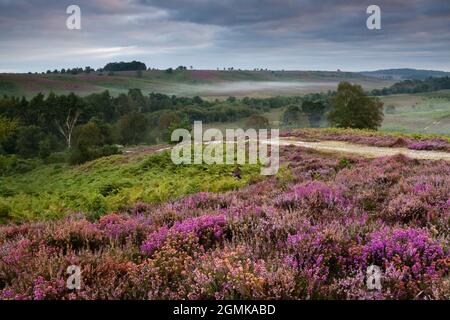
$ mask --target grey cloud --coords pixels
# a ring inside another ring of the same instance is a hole
[[[369,31],[365,25],[367,5],[374,4],[373,0],[258,0],[77,0],[0,0],[0,70],[14,68],[18,70],[39,69],[75,65],[101,65],[111,59],[132,58],[151,61],[149,65],[168,66],[183,64],[214,68],[218,66],[235,65],[252,67],[266,65],[281,68],[317,68],[336,69],[338,64],[341,68],[355,69],[369,59],[371,64],[382,66],[389,64],[417,67],[434,65],[449,68],[448,61],[450,54],[450,2],[446,0],[387,0],[375,1],[382,9],[382,31]],[[65,7],[76,2],[82,8],[83,28],[80,32],[72,32],[65,29]]]

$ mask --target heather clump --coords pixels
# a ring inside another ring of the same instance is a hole
[[[206,299],[211,298],[223,300],[224,299],[271,299],[292,298],[295,291],[295,280],[294,273],[289,270],[275,267],[271,267],[263,260],[255,260],[250,249],[244,246],[239,245],[237,246],[226,246],[225,248],[211,252],[200,257],[200,262],[197,267],[193,270],[189,278],[190,285],[188,298],[193,299]]]
[[[226,219],[224,215],[213,216],[208,215],[189,219],[180,222],[176,222],[173,226],[169,228],[165,226],[156,231],[151,233],[144,242],[141,247],[141,250],[144,254],[151,255],[157,250],[162,247],[167,239],[172,236],[183,236],[191,235],[197,238],[199,245],[208,248],[214,246],[216,242],[223,240],[225,238],[227,230],[226,225]]]
[[[280,208],[288,210],[304,210],[313,215],[325,215],[330,214],[337,215],[340,213],[349,212],[351,208],[350,202],[346,199],[338,188],[332,187],[322,182],[315,181],[293,186],[291,190],[279,196],[275,200],[275,205]]]
[[[109,214],[100,218],[97,224],[98,227],[107,238],[122,244],[128,242],[141,243],[147,233],[153,229],[152,220],[146,216],[140,215],[132,217],[126,215],[114,214]]]
[[[450,192],[450,173],[445,171],[438,174],[416,175],[402,179],[396,186],[392,188],[388,202],[381,214],[385,219],[396,222],[412,223],[424,226],[432,224],[439,227],[445,219],[449,217],[450,213],[447,203]]]
[[[433,139],[429,140],[425,140],[411,143],[407,146],[409,149],[416,150],[432,150],[445,151],[449,151],[450,149],[450,143],[447,141],[440,139]]]
[[[312,299],[317,298],[324,298],[330,294],[329,287],[335,279],[342,278],[346,274],[352,271],[352,255],[356,251],[361,240],[355,234],[351,236],[345,232],[345,228],[336,223],[321,225],[312,225],[304,227],[296,233],[288,236],[286,244],[288,254],[285,257],[285,263],[296,271],[297,281],[302,281],[304,288],[304,298]]]
[[[435,282],[440,280],[448,273],[450,265],[450,261],[448,253],[448,249],[444,249],[440,243],[432,238],[426,229],[406,228],[394,228],[393,230],[389,229],[384,229],[371,233],[368,237],[368,241],[365,245],[363,251],[363,269],[369,265],[379,265],[385,273],[384,280],[385,286],[391,289],[391,294],[396,298],[411,299],[416,298],[418,294],[426,296],[431,294],[430,290]]]

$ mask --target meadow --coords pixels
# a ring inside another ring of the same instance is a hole
[[[401,156],[374,159],[321,153],[296,147],[284,147],[281,151],[283,167],[276,176],[260,179],[250,179],[252,168],[248,168],[244,181],[230,181],[228,168],[172,168],[163,154],[147,155],[142,159],[123,164],[124,157],[109,158],[72,169],[60,169],[66,172],[49,178],[44,168],[28,174],[27,181],[39,174],[45,190],[43,179],[81,199],[88,188],[92,194],[113,189],[109,187],[99,189],[107,178],[113,180],[113,176],[130,179],[131,171],[137,179],[150,184],[178,180],[172,192],[193,194],[166,201],[165,196],[152,203],[139,202],[94,216],[78,210],[59,219],[32,221],[0,226],[0,299],[417,299],[449,299],[450,286],[449,277],[450,257],[448,227],[450,212],[450,163],[443,161],[420,161]],[[378,265],[383,273],[381,290],[369,291],[365,283],[367,266]],[[77,264],[83,270],[81,290],[69,290],[66,286],[66,267]],[[111,172],[113,163],[117,167],[115,175]],[[215,192],[197,192],[206,189]]]
[[[139,88],[145,94],[156,92],[172,95],[208,97],[212,99],[218,98],[222,99],[230,96],[243,97],[271,97],[277,95],[285,95],[289,96],[321,91],[334,90],[339,81],[352,81],[360,83],[368,90],[388,86],[394,82],[361,75],[356,73],[338,72],[303,71],[243,71],[191,70],[175,71],[168,73],[163,70],[148,70],[138,75],[135,71],[116,72],[112,74],[108,73],[94,72],[87,74],[0,74],[0,95],[4,94],[30,97],[40,92],[47,94],[51,92],[59,94],[66,94],[73,92],[82,95],[108,90],[114,95],[125,93],[130,89]]]
[[[419,133],[442,134],[450,135],[450,91],[445,90],[431,93],[421,94],[407,94],[393,95],[382,97],[382,99],[385,104],[385,118],[381,130],[386,131],[415,132]]]

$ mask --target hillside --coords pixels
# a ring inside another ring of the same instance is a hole
[[[65,93],[74,92],[82,95],[109,90],[114,96],[131,88],[139,88],[145,93],[156,92],[188,96],[200,95],[206,97],[249,96],[295,95],[313,92],[334,90],[339,82],[345,80],[362,84],[367,90],[389,86],[393,82],[366,76],[356,73],[312,71],[226,71],[204,70],[187,70],[170,72],[154,70],[140,73],[131,71],[110,73],[93,72],[88,74],[84,73],[75,75],[67,74],[0,74],[0,95],[4,94],[30,97],[40,92],[47,93],[51,91],[58,93]]]
[[[450,76],[450,72],[439,71],[431,70],[425,70],[402,68],[404,69],[390,69],[371,71],[366,71],[360,72],[361,75],[391,80],[406,80],[410,79],[421,80],[431,77],[441,77]]]

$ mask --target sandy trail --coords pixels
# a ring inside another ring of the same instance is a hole
[[[413,159],[432,160],[443,160],[450,161],[450,153],[441,151],[433,151],[411,150],[406,148],[392,147],[384,147],[370,146],[346,142],[336,141],[328,141],[330,140],[315,142],[308,142],[299,140],[293,137],[284,137],[279,139],[279,146],[297,146],[324,152],[339,153],[345,153],[358,155],[366,157],[373,158],[389,156],[393,156],[398,154],[402,154]],[[170,149],[172,147],[165,147],[156,151],[162,151]],[[268,145],[272,142],[268,140],[264,140],[261,142]],[[222,143],[218,141],[215,141],[204,144],[217,143]]]
[[[327,152],[337,152],[354,154],[372,158],[388,156],[393,156],[398,154],[402,154],[414,159],[435,160],[443,160],[450,161],[450,153],[439,151],[431,151],[411,150],[406,148],[390,147],[380,147],[363,145],[338,141],[331,141],[309,142],[302,141],[291,138],[280,138],[279,142],[280,146],[287,146],[292,145]],[[270,143],[267,140],[266,143]]]
[[[413,159],[430,160],[443,160],[450,161],[450,153],[442,151],[411,150],[407,148],[400,148],[396,147],[392,148],[388,147],[378,147],[340,141],[327,140],[315,142],[302,141],[292,137],[284,137],[279,139],[279,146],[296,146],[326,152],[330,152],[349,153],[371,158],[376,158],[380,157],[393,156],[398,154],[402,154]],[[158,152],[168,150],[173,147],[166,146],[157,150],[151,150]],[[268,140],[264,140],[261,142],[268,145],[272,142]],[[222,143],[222,141],[214,141],[207,143],[204,144],[218,143]]]

